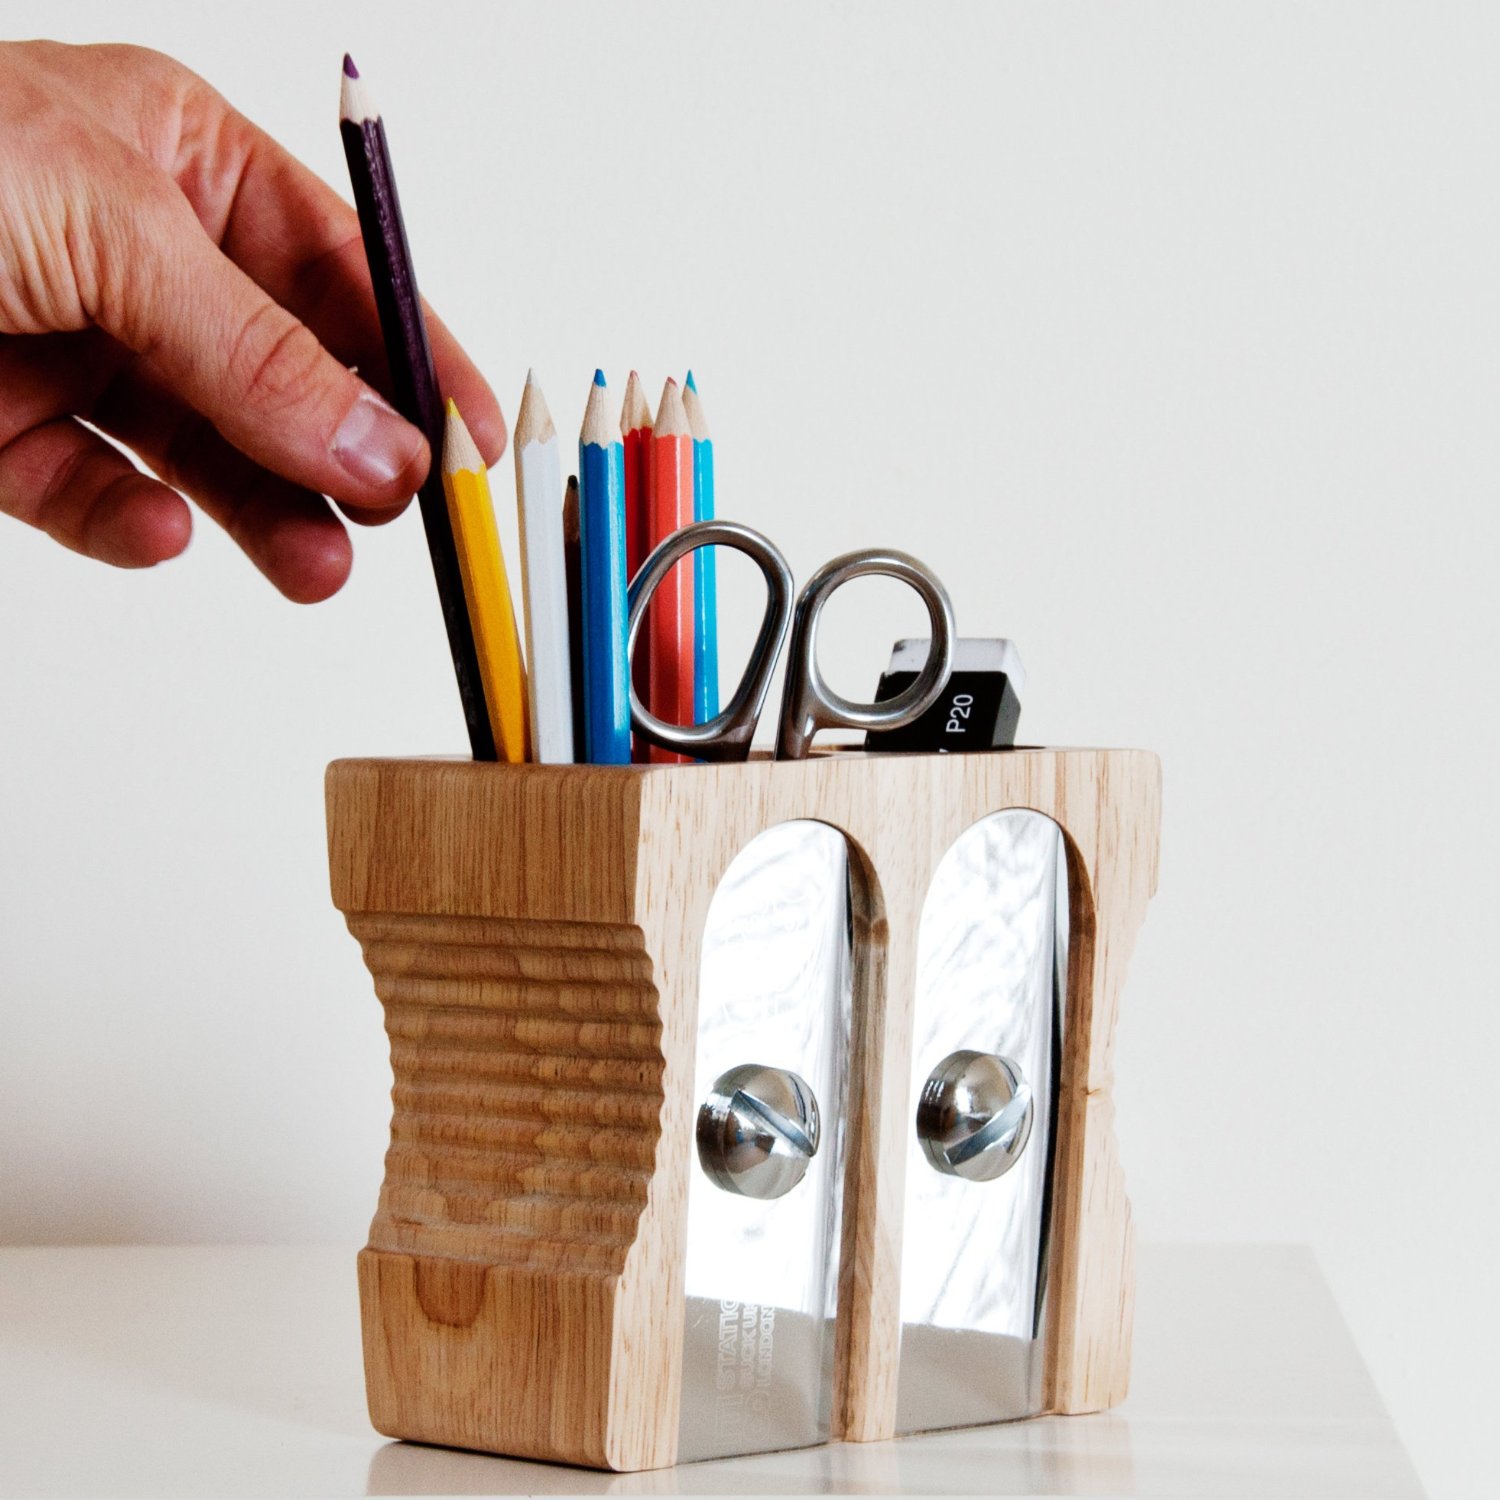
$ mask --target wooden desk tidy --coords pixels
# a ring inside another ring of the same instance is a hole
[[[977,755],[818,755],[806,761],[626,768],[518,766],[425,760],[346,760],[328,768],[327,797],[332,893],[374,976],[391,1042],[394,1114],[384,1186],[358,1270],[369,1405],[375,1428],[394,1437],[625,1471],[672,1465],[677,1457],[684,1315],[683,1258],[689,1175],[695,1169],[693,1076],[700,937],[711,898],[730,860],[762,831],[789,819],[819,819],[847,835],[853,872],[854,1016],[832,1429],[843,1440],[882,1440],[895,1431],[902,1193],[911,1108],[909,1066],[918,922],[933,869],[962,831],[991,812],[1027,807],[1053,818],[1067,837],[1071,926],[1058,1108],[1044,1402],[1055,1413],[1091,1412],[1119,1402],[1127,1388],[1132,1311],[1132,1227],[1113,1130],[1112,1042],[1123,972],[1157,876],[1159,762],[1147,752],[1039,749]]]

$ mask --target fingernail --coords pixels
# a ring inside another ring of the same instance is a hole
[[[422,447],[421,434],[373,391],[360,394],[334,435],[333,452],[347,472],[363,485],[386,489],[408,468]]]

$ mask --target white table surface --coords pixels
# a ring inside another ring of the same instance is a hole
[[[700,1464],[645,1475],[610,1475],[389,1442],[370,1429],[364,1410],[353,1252],[316,1248],[0,1248],[0,1497],[217,1497],[570,1493],[977,1493],[1015,1495],[1214,1497],[1419,1497],[1421,1488],[1310,1252],[1298,1247],[1142,1247],[1133,1385],[1129,1400],[1115,1412]]]

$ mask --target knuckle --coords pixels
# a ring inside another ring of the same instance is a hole
[[[186,66],[167,54],[151,47],[128,43],[96,43],[85,49],[113,72],[142,79],[159,85],[163,83],[191,76]]]
[[[44,474],[33,517],[34,523],[53,539],[74,550],[83,551],[83,507],[78,503],[92,456],[87,446],[78,444],[66,449],[53,460],[50,470]]]
[[[229,376],[244,401],[261,411],[277,414],[313,404],[317,400],[324,357],[322,347],[309,329],[275,303],[263,303],[242,325],[230,354],[228,364]]]
[[[91,193],[69,218],[69,260],[87,316],[117,333],[131,348],[146,349],[160,319],[163,288],[161,273],[166,251],[182,233],[181,207],[169,178],[130,153],[116,155],[102,189]]]
[[[95,316],[103,287],[119,270],[120,255],[113,249],[121,238],[122,204],[132,201],[132,161],[118,162],[108,143],[101,145],[75,120],[35,121],[0,165],[0,330],[11,333],[41,333],[82,327]]]

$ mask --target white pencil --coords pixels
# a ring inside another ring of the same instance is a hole
[[[562,519],[562,485],[557,435],[540,388],[529,371],[513,435],[515,461],[524,617],[527,641],[533,757],[539,763],[566,764],[574,762],[574,736],[568,612]]]

